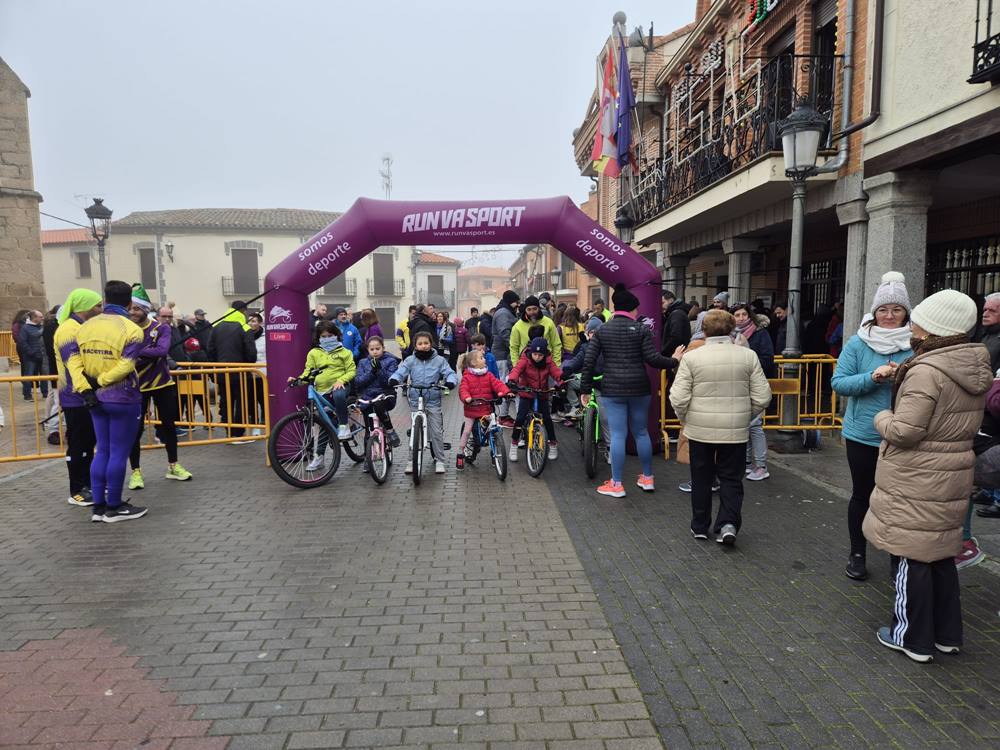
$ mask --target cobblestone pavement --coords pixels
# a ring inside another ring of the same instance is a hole
[[[656,459],[657,492],[647,495],[634,486],[638,463],[630,457],[626,475],[627,499],[604,498],[585,487],[578,449],[565,438],[558,469],[544,474],[591,583],[664,742],[669,749],[702,746],[735,748],[876,747],[1000,747],[1000,706],[994,681],[1000,666],[1000,580],[982,565],[961,572],[966,645],[961,655],[921,666],[875,643],[875,628],[889,622],[892,596],[887,556],[870,549],[871,580],[854,583],[842,574],[847,555],[845,474],[827,476],[824,486],[809,481],[824,454],[813,454],[803,470],[793,455],[779,460],[792,471],[771,466],[771,479],[747,483],[743,526],[735,549],[693,539],[689,534],[690,496],[676,490],[678,482],[688,479],[687,467]],[[829,490],[839,480],[839,493]]]
[[[88,513],[65,503],[65,468],[57,461],[0,483],[0,747],[136,749],[367,747],[657,748],[662,746],[545,483],[528,478],[520,463],[504,485],[484,468],[429,478],[416,491],[397,466],[389,483],[381,489],[350,464],[323,490],[301,491],[287,487],[264,466],[262,445],[182,448],[182,461],[196,476],[190,483],[164,481],[165,457],[159,450],[143,454],[147,490],[130,494],[152,508],[147,518],[119,525],[91,524]],[[456,443],[458,410],[451,404],[448,431]]]

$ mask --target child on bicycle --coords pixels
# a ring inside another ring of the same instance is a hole
[[[449,365],[447,359],[436,352],[431,334],[425,331],[421,331],[412,336],[413,353],[402,362],[389,380],[390,385],[397,385],[408,382],[410,386],[425,387],[436,385],[443,380],[448,388],[454,388],[456,384],[456,375]],[[444,474],[446,470],[444,462],[443,417],[440,391],[435,389],[420,391],[412,387],[407,397],[412,411],[417,408],[420,395],[423,395],[429,437],[435,461],[435,474]],[[408,462],[404,473],[412,474],[412,462]]]
[[[480,350],[473,350],[466,356],[466,366],[459,388],[460,397],[464,405],[464,424],[459,443],[460,448],[456,457],[456,469],[463,470],[465,466],[464,449],[471,435],[476,420],[489,414],[492,408],[490,404],[472,404],[473,399],[489,400],[510,395],[510,389],[487,370],[484,353]]]
[[[485,366],[490,373],[495,377],[499,379],[500,376],[496,358],[491,351],[486,348],[486,337],[482,334],[476,334],[470,338],[471,349],[470,352],[475,351],[480,351],[484,356]]]
[[[512,388],[521,387],[519,394],[520,398],[517,415],[512,433],[512,443],[509,455],[510,462],[517,462],[517,451],[522,428],[533,405],[533,400],[537,395],[526,389],[542,390],[549,388],[550,378],[559,383],[562,378],[562,370],[554,362],[550,353],[547,340],[543,337],[537,337],[531,341],[509,374],[508,381]],[[553,461],[559,456],[555,432],[550,409],[550,393],[537,394],[539,406],[549,443],[548,458]]]
[[[357,373],[352,353],[343,346],[341,329],[333,321],[323,320],[316,324],[313,334],[313,345],[307,355],[303,373],[297,378],[289,378],[289,382],[305,379],[311,369],[321,369],[314,380],[314,388],[334,403],[338,427],[338,439],[346,439],[350,437],[348,422],[348,403],[349,385]],[[317,458],[322,459],[322,451]]]
[[[396,404],[396,396],[389,383],[391,377],[397,370],[401,360],[385,350],[383,337],[375,335],[370,337],[366,344],[368,356],[359,360],[357,364],[357,372],[354,382],[359,398],[365,400],[373,399],[385,393],[389,398],[373,405],[358,405],[366,416],[374,411],[378,416],[392,447],[398,447],[401,441],[391,422],[390,413]]]
[[[567,383],[567,399],[571,408],[567,415],[567,420],[573,420],[579,416],[580,390],[580,375],[582,371],[589,342],[603,323],[602,317],[596,316],[590,319],[585,326],[581,343],[572,358],[562,363],[563,376]],[[601,375],[603,371],[603,355],[599,355],[595,368],[595,375]]]

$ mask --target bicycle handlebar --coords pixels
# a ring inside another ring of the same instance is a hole
[[[500,404],[505,400],[516,394],[510,394],[507,396],[503,396],[490,399],[475,398],[465,402],[468,405],[496,405]]]

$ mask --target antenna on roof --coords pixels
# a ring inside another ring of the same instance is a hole
[[[379,171],[382,181],[382,185],[386,200],[391,199],[392,183],[392,169],[393,159],[391,154],[385,153],[382,157],[382,167]]]

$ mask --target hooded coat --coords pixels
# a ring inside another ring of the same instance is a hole
[[[900,368],[901,379],[891,409],[876,413],[873,424],[883,439],[875,476],[876,485],[863,526],[864,536],[877,547],[895,555],[929,563],[958,555],[962,545],[962,528],[972,487],[975,459],[972,443],[982,421],[986,395],[993,383],[988,350],[980,344],[964,343],[920,353]]]

